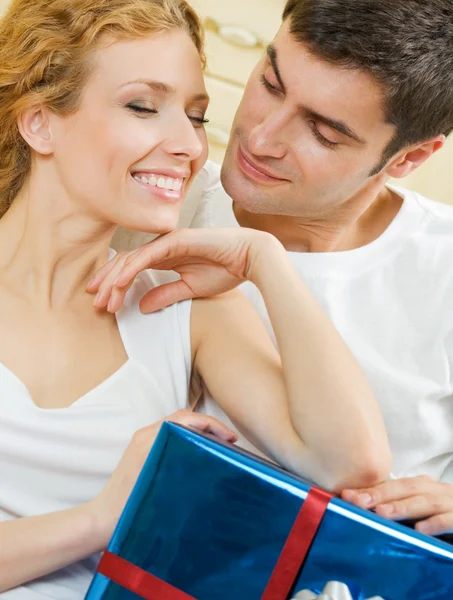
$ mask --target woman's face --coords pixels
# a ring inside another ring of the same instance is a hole
[[[158,233],[169,231],[177,225],[181,203],[190,183],[207,159],[207,144],[203,121],[208,102],[199,55],[189,35],[181,30],[175,29],[138,40],[107,43],[96,53],[94,69],[83,93],[80,109],[71,116],[61,117],[51,114],[49,120],[53,142],[53,158],[59,182],[68,198],[84,208],[95,218],[129,228]]]

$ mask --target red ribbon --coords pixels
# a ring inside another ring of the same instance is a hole
[[[289,595],[318,530],[333,495],[319,488],[311,488],[300,510],[286,541],[276,565],[263,594],[260,600],[286,600]]]
[[[195,598],[178,589],[118,556],[108,551],[105,551],[99,564],[98,572],[107,577],[112,581],[116,583],[146,600],[196,600]]]
[[[311,488],[298,514],[275,567],[263,594],[260,600],[286,600],[290,593],[324,516],[328,505],[333,495],[323,490],[316,488]],[[105,551],[99,564],[98,572],[124,588],[147,600],[196,600],[195,598],[165,582],[109,551]]]

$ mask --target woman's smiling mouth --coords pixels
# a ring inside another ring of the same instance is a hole
[[[170,175],[156,170],[155,172],[143,171],[136,171],[131,174],[134,180],[143,188],[149,191],[159,197],[167,200],[176,202],[181,200],[183,196],[183,191],[184,183],[188,177],[184,176],[171,176]]]

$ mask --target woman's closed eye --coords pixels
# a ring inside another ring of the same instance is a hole
[[[137,103],[127,103],[127,108],[136,114],[143,115],[158,114],[159,111],[157,109],[147,106],[141,105]],[[209,120],[204,117],[204,115],[188,115],[187,116],[189,120],[193,123],[195,127],[200,127],[209,122]]]
[[[205,115],[187,115],[189,119],[194,125],[194,127],[202,127],[210,121],[203,116]]]
[[[133,112],[137,114],[156,114],[159,112],[154,107],[148,106],[132,102],[126,104],[126,107]]]

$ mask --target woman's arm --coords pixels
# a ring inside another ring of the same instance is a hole
[[[0,593],[27,582],[55,571],[95,553],[105,549],[108,539],[103,532],[102,520],[96,511],[94,504],[85,504],[71,509],[46,515],[26,518],[0,523]]]
[[[243,228],[223,229],[178,230],[160,238],[135,252],[119,255],[102,269],[88,285],[88,291],[96,294],[95,307],[107,306],[111,312],[118,310],[137,273],[145,268],[172,269],[180,274],[181,280],[152,289],[141,301],[142,311],[150,312],[186,298],[209,298],[232,289],[246,279],[255,283],[262,293],[277,338],[282,365],[256,314],[239,300],[215,299],[194,303],[193,344],[195,352],[195,365],[216,399],[228,415],[248,436],[285,466],[335,490],[372,485],[387,478],[391,460],[385,429],[378,405],[362,371],[344,342],[293,268],[283,246],[270,234]]]
[[[22,518],[0,523],[0,593],[56,571],[106,549],[119,518],[162,423],[160,421],[136,432],[106,486],[99,496],[91,501],[73,508],[40,516]],[[224,441],[236,441],[236,435],[224,425],[210,417],[185,410],[181,410],[169,416],[168,420],[212,434]]]
[[[335,491],[362,486],[365,481],[377,483],[386,479],[390,470],[391,458],[384,425],[378,405],[364,375],[350,351],[292,267],[285,253],[274,247],[267,247],[259,253],[251,279],[262,293],[277,340],[280,354],[276,352],[258,315],[239,292],[232,292],[215,298],[195,301],[192,312],[194,364],[214,398],[242,433],[258,447],[289,469]]]

